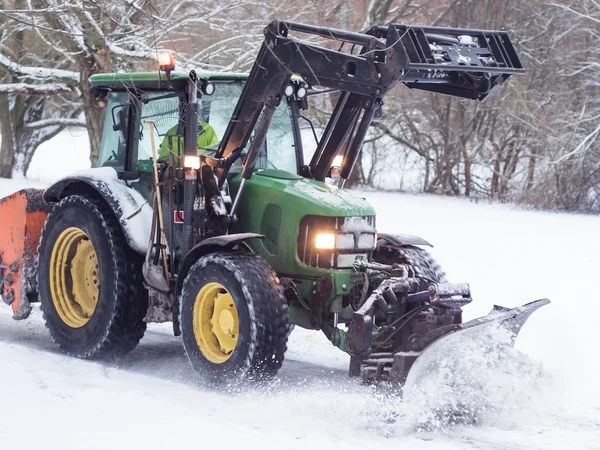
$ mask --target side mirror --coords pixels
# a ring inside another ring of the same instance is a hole
[[[120,104],[114,106],[111,110],[111,114],[113,125],[113,131],[118,131],[121,129],[121,125],[125,123],[126,117],[125,110],[128,104],[124,103]],[[115,115],[115,110],[116,111],[116,118]]]
[[[126,134],[126,130],[127,126],[126,119],[125,107],[122,107],[117,114],[118,122],[114,123],[113,128],[114,131],[120,131],[120,138],[122,142],[126,142],[127,137]]]
[[[109,89],[103,89],[96,86],[92,86],[89,91],[92,98],[96,100],[101,100],[105,99],[108,95],[110,91]]]

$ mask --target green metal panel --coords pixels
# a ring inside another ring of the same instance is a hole
[[[252,246],[274,269],[280,277],[288,277],[294,279],[301,295],[309,303],[317,308],[311,313],[299,305],[291,304],[289,310],[289,323],[294,323],[306,328],[321,329],[324,323],[325,311],[341,312],[341,296],[349,294],[351,285],[351,269],[326,269],[308,266],[299,261],[297,249],[299,228],[302,218],[307,215],[316,215],[334,217],[371,216],[375,215],[374,209],[363,199],[325,183],[301,177],[295,174],[279,170],[264,170],[255,173],[246,183],[236,213],[238,220],[233,226],[233,232],[256,232],[266,235],[264,240],[258,239],[252,240]],[[273,231],[263,225],[272,215],[273,204],[282,210],[276,238],[272,235]],[[237,194],[241,179],[239,175],[229,181],[233,197]],[[328,276],[331,282],[330,287],[319,295],[319,284]],[[276,252],[272,252],[274,238],[277,240]]]
[[[270,254],[274,256],[277,254],[279,243],[279,230],[281,225],[282,213],[281,207],[277,204],[271,203],[266,207],[262,218],[261,229],[261,234],[265,235],[265,239],[263,242],[265,248]]]
[[[268,236],[266,240],[254,240],[252,243],[257,252],[269,262],[278,274],[302,278],[319,278],[327,273],[340,272],[340,270],[324,269],[307,266],[300,261],[297,255],[297,242],[300,222],[305,215],[314,215],[334,217],[375,216],[375,210],[363,199],[354,195],[349,192],[324,183],[304,178],[282,171],[265,170],[255,173],[246,184],[236,212],[238,220],[233,227],[233,232],[251,232],[264,233],[263,219],[271,204],[278,205],[281,209],[281,220],[277,238],[277,252],[273,255],[271,242],[272,237]],[[231,193],[236,196],[241,178],[238,176],[230,181]]]
[[[89,80],[92,86],[106,87],[108,85],[122,84],[128,87],[138,84],[143,85],[147,90],[149,86],[153,86],[152,89],[176,89],[182,85],[180,84],[189,78],[189,72],[171,72],[169,81],[164,72],[156,71],[152,72],[114,73],[104,73],[92,75]],[[207,79],[215,81],[245,80],[249,77],[247,73],[221,72],[200,71],[196,71],[199,79]],[[293,74],[290,78],[294,81],[304,81],[299,77]]]
[[[156,82],[167,81],[166,74],[163,72],[156,71],[154,72],[115,73],[105,73],[92,75],[89,80],[92,85],[95,85],[108,83],[121,82],[129,84],[139,82]],[[246,80],[249,74],[228,72],[211,72],[197,71],[198,78],[205,78],[217,80]],[[170,79],[174,81],[188,79],[189,72],[171,72]]]

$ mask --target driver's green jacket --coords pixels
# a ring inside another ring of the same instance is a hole
[[[198,150],[198,154],[202,153],[202,150],[211,146],[218,144],[219,140],[213,127],[209,124],[199,120],[198,129],[198,138],[197,142]],[[169,136],[177,135],[177,124],[167,131],[167,132],[161,144],[158,158],[163,160],[168,159],[169,153]],[[183,153],[184,137],[173,137],[171,140],[171,150],[175,155],[179,154],[180,146]]]

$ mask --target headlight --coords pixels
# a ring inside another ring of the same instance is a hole
[[[315,249],[335,249],[335,235],[331,233],[318,233],[315,237]]]
[[[296,95],[299,100],[300,99],[304,98],[306,96],[307,92],[306,88],[302,86],[301,86],[297,88]]]
[[[185,168],[190,169],[198,170],[200,167],[200,158],[197,156],[185,156],[184,159],[184,164],[183,164]]]
[[[294,93],[294,87],[291,85],[287,85],[289,86],[286,86],[284,93],[286,97],[291,97]]]
[[[366,233],[368,234],[360,234],[358,240],[358,246],[356,246],[360,249],[372,249],[376,247],[377,239],[377,235],[375,234],[370,234]]]
[[[215,85],[207,80],[202,80],[201,89],[204,94],[209,96],[213,94],[215,91]]]
[[[300,262],[308,266],[327,269],[336,268],[347,268],[351,267],[356,257],[367,255],[375,249],[376,237],[375,216],[347,217],[315,216],[308,215],[303,217],[299,225],[297,241],[297,254]]]

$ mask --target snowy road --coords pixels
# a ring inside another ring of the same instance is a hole
[[[600,299],[596,289],[600,256],[600,218],[520,211],[501,206],[477,205],[460,200],[378,193],[364,193],[378,211],[379,230],[419,234],[437,245],[432,251],[454,281],[470,281],[476,302],[466,308],[466,320],[487,313],[494,303],[512,307],[545,296],[554,302],[534,314],[523,330],[516,347],[526,355],[524,364],[511,366],[514,378],[492,373],[482,377],[491,394],[505,401],[490,409],[479,426],[460,425],[427,432],[414,431],[414,417],[427,411],[427,401],[404,405],[400,401],[385,402],[381,394],[346,378],[347,357],[332,347],[320,334],[296,329],[291,337],[286,361],[278,379],[266,388],[248,392],[214,393],[200,386],[188,364],[178,339],[169,334],[169,326],[151,326],[142,343],[116,366],[71,359],[60,354],[45,331],[38,309],[27,322],[14,322],[7,307],[0,305],[0,449],[159,449],[216,443],[232,448],[329,448],[333,445],[361,449],[452,449],[469,448],[502,449],[600,449],[600,372],[599,335]],[[0,194],[22,187],[2,180]],[[470,400],[483,405],[487,398]]]

